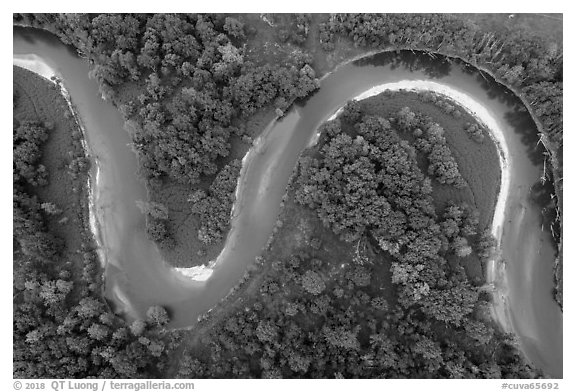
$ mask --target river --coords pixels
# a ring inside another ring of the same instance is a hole
[[[505,299],[502,303],[506,327],[518,334],[521,348],[532,362],[552,377],[562,377],[562,313],[552,297],[555,248],[549,229],[549,218],[541,212],[549,204],[551,188],[541,187],[542,151],[537,145],[536,127],[517,99],[496,83],[488,81],[457,63],[440,62],[418,53],[402,52],[402,56],[381,54],[343,65],[322,79],[320,89],[308,99],[292,107],[283,118],[270,124],[244,161],[232,226],[224,249],[216,261],[210,278],[204,281],[192,280],[166,264],[154,244],[146,238],[144,218],[134,201],[146,199],[146,188],[136,175],[137,161],[120,114],[111,104],[102,100],[96,82],[88,78],[89,65],[51,34],[34,30],[14,27],[13,52],[15,61],[33,54],[49,66],[64,82],[85,128],[94,163],[92,177],[95,183],[94,199],[102,257],[105,264],[106,295],[131,316],[142,315],[149,306],[159,304],[169,309],[172,315],[171,328],[193,326],[198,317],[219,302],[240,279],[266,243],[273,228],[288,181],[299,155],[321,124],[350,99],[377,85],[407,81],[433,81],[473,98],[484,107],[502,130],[509,153],[510,184],[504,210],[505,220],[502,227],[501,250],[506,267],[502,279],[495,281]]]

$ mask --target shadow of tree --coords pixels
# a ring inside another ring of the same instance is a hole
[[[503,104],[521,111],[527,111],[521,101],[513,92],[503,85],[499,83],[489,75],[481,71],[477,72],[476,80],[487,93],[488,97],[495,100]]]
[[[521,135],[521,142],[527,147],[526,152],[529,158],[534,165],[542,165],[545,158],[545,148],[539,141],[539,135],[535,124],[528,112],[516,111],[511,111],[506,113],[505,114],[505,119],[510,127],[517,133]]]
[[[539,181],[533,184],[530,188],[529,198],[531,203],[533,203],[540,209],[542,216],[542,230],[545,232],[549,232],[554,238],[558,238],[560,231],[559,221],[557,219],[557,212],[553,197],[554,197],[554,187],[552,182],[549,178],[543,183]]]
[[[393,70],[400,68],[406,69],[412,72],[420,71],[430,78],[437,79],[450,75],[452,64],[446,57],[439,55],[431,55],[423,51],[399,50],[394,52],[383,52],[354,61],[352,65],[359,66],[367,66],[384,67],[389,66]]]
[[[40,42],[54,48],[60,48],[63,46],[65,50],[75,57],[78,55],[77,49],[73,45],[68,42],[61,41],[59,37],[48,31],[33,27],[13,26],[13,36],[18,36],[24,41],[30,44],[34,44]]]
[[[40,30],[29,27],[13,26],[13,36],[19,36],[25,41],[32,44],[36,42],[35,36],[40,32]]]

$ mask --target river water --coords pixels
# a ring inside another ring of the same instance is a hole
[[[457,64],[434,60],[423,54],[403,52],[401,56],[380,54],[341,66],[322,80],[320,89],[310,98],[293,106],[282,119],[271,124],[262,135],[257,148],[251,149],[243,168],[232,227],[224,249],[214,266],[210,280],[195,282],[166,265],[156,247],[146,236],[144,218],[134,201],[147,199],[145,187],[136,175],[137,159],[130,146],[129,134],[124,130],[122,117],[111,104],[102,100],[96,82],[87,77],[89,68],[86,62],[48,33],[14,27],[13,52],[15,60],[35,55],[57,72],[68,90],[86,130],[88,142],[99,173],[90,174],[97,182],[94,191],[96,216],[99,223],[98,239],[105,264],[106,295],[122,310],[134,317],[144,314],[149,305],[164,305],[172,315],[171,328],[193,326],[198,317],[219,302],[241,278],[265,245],[272,231],[288,181],[299,155],[321,124],[350,99],[377,85],[408,80],[433,80],[472,97],[486,108],[504,132],[509,152],[511,177],[502,232],[502,256],[506,263],[506,286],[500,289],[504,292],[510,329],[518,334],[521,347],[531,361],[552,377],[562,377],[562,313],[552,297],[555,248],[549,229],[550,217],[541,211],[550,204],[550,188],[541,186],[542,152],[537,145],[536,127],[517,99],[500,86]]]

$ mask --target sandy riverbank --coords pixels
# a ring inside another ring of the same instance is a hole
[[[180,276],[190,280],[201,282],[207,281],[212,275],[214,271],[214,268],[223,255],[226,248],[226,244],[229,236],[232,231],[233,227],[231,222],[231,227],[228,233],[225,245],[216,259],[209,262],[208,265],[202,265],[190,267],[176,267],[172,269],[181,275]],[[238,214],[241,207],[240,188],[242,183],[242,179],[246,170],[250,154],[258,153],[262,148],[262,140],[259,136],[253,143],[252,147],[247,151],[242,160],[242,166],[237,181],[235,192],[235,199],[232,205],[230,213],[230,220],[232,223],[234,219]]]
[[[492,233],[499,242],[502,234],[502,228],[504,220],[504,212],[509,192],[510,176],[510,155],[506,143],[504,134],[498,123],[486,108],[472,97],[449,86],[436,82],[424,80],[408,80],[394,83],[389,83],[376,86],[353,98],[355,100],[359,101],[379,94],[386,90],[399,90],[403,89],[413,91],[430,91],[444,96],[454,101],[463,108],[479,122],[486,126],[493,141],[499,151],[500,165],[502,172],[500,190],[491,227]],[[338,115],[343,108],[339,108],[334,114],[331,119]]]
[[[58,77],[56,71],[52,68],[38,56],[33,54],[26,55],[13,55],[13,64],[19,67],[24,68],[38,75],[43,77],[51,82],[56,84],[54,77]]]
[[[86,132],[81,120],[74,107],[70,95],[63,82],[63,79],[59,73],[40,57],[34,54],[27,54],[25,55],[13,55],[13,64],[26,69],[38,75],[43,77],[58,87],[70,110],[78,127],[83,135],[81,141],[85,156],[92,159],[94,170],[94,180],[90,174],[87,177],[87,187],[89,200],[88,204],[89,218],[89,225],[94,239],[98,246],[98,258],[102,267],[106,266],[106,259],[101,240],[100,231],[100,219],[98,219],[96,212],[96,196],[94,190],[98,188],[100,170],[97,159],[91,155],[87,141]],[[92,185],[93,180],[95,185]]]

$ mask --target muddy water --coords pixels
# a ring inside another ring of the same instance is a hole
[[[101,99],[95,82],[87,78],[88,65],[51,35],[33,30],[14,28],[14,56],[35,54],[57,71],[68,89],[86,129],[88,142],[100,170],[95,192],[95,203],[100,230],[100,240],[106,265],[106,289],[108,297],[114,300],[118,307],[135,316],[143,314],[150,305],[159,304],[166,306],[174,316],[171,326],[175,328],[193,325],[199,316],[215,305],[239,280],[267,241],[275,223],[282,197],[298,156],[320,125],[348,100],[377,85],[405,80],[433,80],[473,97],[487,109],[503,129],[510,154],[511,179],[502,234],[502,256],[506,260],[507,294],[507,312],[510,316],[511,326],[519,335],[522,348],[535,365],[554,377],[562,377],[562,312],[552,299],[552,270],[555,253],[548,222],[541,212],[549,203],[550,193],[539,184],[542,167],[542,152],[535,148],[537,140],[535,126],[526,113],[520,110],[520,103],[496,84],[487,82],[475,72],[468,72],[459,65],[430,59],[426,56],[404,52],[401,56],[379,55],[342,66],[322,80],[320,90],[304,102],[294,106],[285,117],[269,126],[245,161],[240,182],[234,220],[226,245],[215,265],[211,278],[204,282],[192,281],[163,263],[154,244],[147,240],[144,230],[144,220],[134,201],[147,199],[144,185],[136,176],[137,160],[130,148],[128,133],[123,130],[123,122],[115,107]]]

